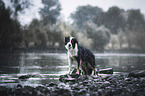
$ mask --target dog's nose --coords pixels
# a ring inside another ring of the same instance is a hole
[[[71,47],[70,43],[68,46]]]

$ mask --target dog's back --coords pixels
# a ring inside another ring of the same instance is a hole
[[[92,69],[95,69],[95,57],[91,51],[87,49],[80,46],[79,47],[79,51],[80,55],[81,63],[82,70],[84,70],[84,74],[86,75],[90,75],[92,73]]]

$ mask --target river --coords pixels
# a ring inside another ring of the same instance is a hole
[[[59,80],[58,81],[60,75],[68,73],[68,69],[67,54],[65,53],[59,53],[39,52],[1,52],[0,55],[0,85],[3,86],[13,87],[19,84],[24,85],[36,86],[40,85],[47,84],[53,81],[53,82],[60,83]],[[96,67],[98,67],[100,69],[109,68],[113,68],[114,72],[125,72],[123,73],[129,72],[135,70],[141,70],[145,69],[145,54],[138,54],[114,53],[93,53],[95,54],[96,62]],[[20,80],[17,78],[24,75],[35,75],[27,80]],[[72,67],[77,67],[76,62],[74,62]]]

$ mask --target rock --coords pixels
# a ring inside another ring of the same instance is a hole
[[[112,68],[108,68],[106,69],[100,69],[99,72],[101,74],[113,74],[113,69]]]
[[[4,86],[0,86],[0,95],[3,96],[7,96],[7,88]]]
[[[18,84],[17,87],[18,88],[22,88],[22,85]]]
[[[21,76],[17,79],[24,80],[29,79],[31,77],[28,75],[24,75],[22,76]]]
[[[33,92],[35,88],[34,88],[30,86],[24,86],[25,89],[27,89],[32,92],[32,90]]]
[[[21,89],[15,89],[14,92],[15,95],[18,96],[22,96],[22,94]]]
[[[59,81],[64,82],[66,77],[67,78],[70,76],[66,75],[62,75],[59,77]]]
[[[53,82],[50,82],[48,85],[48,87],[59,86]]]
[[[78,69],[74,68],[71,73],[72,74],[76,74],[77,70]],[[80,75],[82,73],[80,69],[79,72]]]
[[[80,76],[79,74],[73,73],[75,74],[66,75],[62,75],[59,77],[59,81],[64,82],[76,82]]]
[[[129,73],[128,77],[135,77],[136,78],[141,77],[145,77],[145,70],[140,70],[142,71],[137,70],[135,71],[133,71]]]
[[[34,93],[38,95],[36,96],[45,96],[46,94],[50,94],[50,90],[46,87],[42,86],[37,86],[39,87],[36,87],[33,93],[34,95]]]
[[[105,94],[104,96],[113,96],[113,92],[110,90],[108,90]]]
[[[26,96],[27,95],[31,96],[32,95],[32,91],[28,89],[26,88],[28,87],[25,87],[21,89],[22,96]]]
[[[86,89],[82,89],[78,91],[79,95],[80,96],[80,95],[83,96],[84,96],[87,91]]]
[[[66,89],[57,89],[53,91],[51,95],[52,96],[71,96],[71,94],[70,90]]]
[[[113,68],[108,68],[104,69],[99,69],[99,73],[102,74],[113,74]],[[77,70],[78,69],[74,68],[71,73],[72,74],[76,74]],[[80,75],[82,73],[80,69],[79,72]]]
[[[81,75],[74,73],[69,75],[73,78],[77,78]]]
[[[65,78],[64,81],[67,82],[75,82],[77,80],[74,78]]]
[[[77,70],[78,69],[74,68],[71,73],[72,74],[76,74]]]

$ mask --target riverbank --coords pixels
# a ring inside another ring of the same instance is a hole
[[[73,74],[69,75],[61,75],[59,79],[61,83],[59,84],[53,83],[55,82],[50,82],[50,83],[35,87],[29,86],[23,86],[19,84],[13,88],[9,88],[4,86],[0,86],[0,92],[1,96],[42,96],[83,96],[145,96],[145,77],[138,77],[136,78],[123,73],[115,74],[99,74],[99,76],[86,76]]]
[[[37,52],[35,53],[39,52],[43,52],[56,53],[56,52],[59,53],[65,53],[68,51],[64,48],[41,48],[43,49],[39,48],[20,48],[16,49],[0,49],[0,53],[3,53],[8,52],[6,53],[11,52],[9,53],[14,52],[12,53],[17,52],[15,53],[22,52]],[[145,52],[145,50],[133,49],[107,49],[103,50],[92,50],[93,53],[129,53],[132,54],[130,53],[144,54]]]

